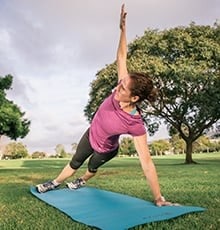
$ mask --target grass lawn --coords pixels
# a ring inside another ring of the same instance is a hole
[[[168,229],[173,230],[196,230],[220,229],[220,153],[214,153],[210,154],[194,154],[193,157],[199,164],[193,165],[187,165],[183,164],[185,155],[153,157],[157,169],[162,192],[166,199],[186,205],[199,206],[206,208],[205,212],[189,214],[171,220],[142,225],[132,228],[132,230],[156,229],[160,230],[164,230]],[[34,197],[29,191],[30,185],[34,185],[54,178],[70,159],[54,159],[32,160],[24,159],[26,160],[0,160],[0,230],[24,230],[28,229],[35,230],[59,229],[66,230],[86,230],[93,229],[83,224],[75,222],[64,214]],[[152,200],[151,193],[144,177],[137,158],[115,158],[100,169],[95,178],[91,179],[88,185],[107,190],[121,193],[147,200]],[[76,177],[86,170],[86,164],[77,172]]]

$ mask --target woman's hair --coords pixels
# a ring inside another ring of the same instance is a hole
[[[150,102],[154,102],[156,100],[157,94],[157,89],[155,88],[154,87],[152,79],[147,75],[142,73],[131,72],[133,73],[129,73],[129,75],[131,79],[130,89],[132,97],[133,96],[139,96],[139,100],[136,102],[140,102],[146,99]]]

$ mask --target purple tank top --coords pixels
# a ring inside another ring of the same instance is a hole
[[[95,115],[92,121],[90,129],[89,137],[92,148],[96,151],[100,153],[104,153],[112,151],[119,147],[119,138],[121,134],[129,134],[133,136],[137,136],[144,135],[146,132],[143,121],[140,115],[132,115],[123,111],[120,107],[119,102],[114,99],[115,91],[110,96],[106,98],[100,106]]]

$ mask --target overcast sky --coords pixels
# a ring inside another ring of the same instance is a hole
[[[10,73],[14,76],[13,89],[7,95],[26,113],[26,117],[31,120],[31,127],[30,132],[22,141],[27,147],[30,153],[37,151],[45,151],[53,154],[57,144],[63,144],[68,152],[71,148],[71,143],[78,142],[82,134],[88,126],[83,110],[88,100],[89,86],[98,71],[115,60],[119,34],[119,17],[121,4],[125,2],[127,14],[127,30],[128,42],[133,40],[137,36],[142,36],[147,28],[164,30],[164,29],[188,24],[193,21],[197,24],[212,25],[220,16],[220,0],[130,0],[125,1],[113,0],[109,1],[99,0],[0,0],[0,77]],[[163,129],[153,137],[157,139],[167,136],[167,132]]]

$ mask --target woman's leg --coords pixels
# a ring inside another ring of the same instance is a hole
[[[88,164],[88,168],[86,172],[81,178],[82,179],[86,182],[87,181],[93,177],[94,177],[99,167],[107,162],[116,156],[118,152],[118,149],[117,149],[113,151],[112,152],[100,154],[101,153],[94,152],[90,158]]]
[[[93,150],[90,144],[89,139],[89,128],[84,134],[81,139],[77,147],[76,152],[72,158],[72,159],[64,168],[58,176],[54,181],[59,184],[63,182],[68,178],[75,174],[76,171],[93,152]]]
[[[63,169],[61,172],[54,181],[55,183],[60,184],[64,182],[65,180],[73,175],[74,175],[74,174],[76,171],[76,169],[71,168],[70,164],[68,163]]]
[[[96,172],[91,172],[87,169],[86,173],[80,178],[82,179],[86,182],[87,181],[93,177],[95,176]]]
[[[80,141],[78,146],[76,152],[73,157],[69,164],[67,164],[58,176],[54,180],[46,182],[45,183],[36,185],[36,188],[39,193],[47,192],[56,188],[63,182],[68,178],[73,175],[76,171],[83,163],[93,152],[93,150],[89,142],[89,128],[84,134]]]

